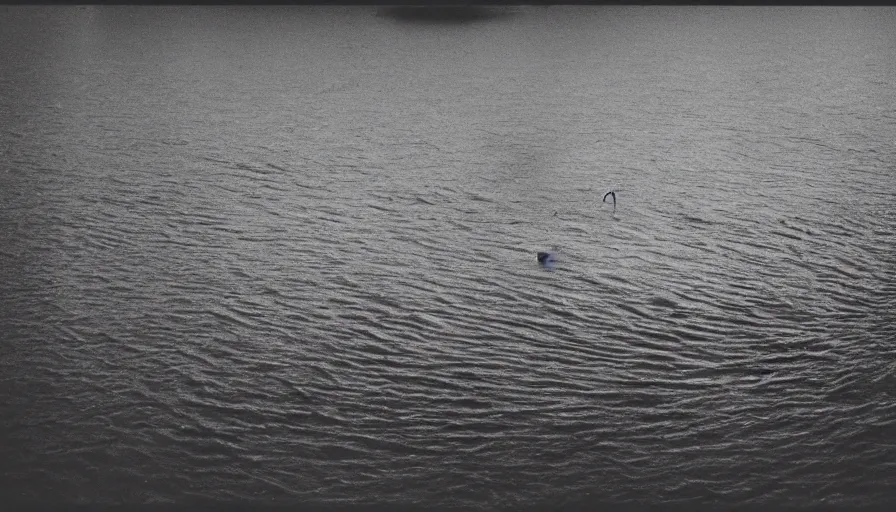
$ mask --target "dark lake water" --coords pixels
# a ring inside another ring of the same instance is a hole
[[[375,8],[24,7],[0,7],[0,408],[2,499],[9,503],[204,502],[454,505],[469,510],[589,503],[685,503],[695,505],[881,505],[896,496],[896,8],[514,7],[480,19],[425,20]],[[535,253],[557,247],[556,267],[540,268]],[[600,199],[615,188],[617,207]]]

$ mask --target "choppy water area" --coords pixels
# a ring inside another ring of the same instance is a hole
[[[891,501],[896,470],[896,271],[894,202],[896,142],[896,8],[520,7],[439,24],[371,8],[5,7],[0,10],[0,334],[3,498],[14,503],[205,501],[451,505],[473,510],[543,504],[630,503],[869,505]],[[534,254],[555,245],[559,252],[553,272],[540,268]],[[618,209],[599,200],[611,188],[617,189]]]

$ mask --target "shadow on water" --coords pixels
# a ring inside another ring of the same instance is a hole
[[[509,15],[508,11],[492,8],[472,6],[392,6],[383,8],[378,11],[379,16],[387,17],[400,22],[409,23],[434,24],[460,24],[493,20]]]

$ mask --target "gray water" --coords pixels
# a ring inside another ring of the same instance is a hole
[[[473,509],[593,503],[788,504],[881,504],[896,497],[896,315],[896,8],[515,7],[478,20],[410,20],[376,8],[287,8],[3,7],[0,11],[0,385],[2,498],[14,502],[196,502],[208,500],[288,503],[449,505]],[[555,269],[540,268],[534,253],[557,246]],[[617,210],[601,197],[615,187]]]

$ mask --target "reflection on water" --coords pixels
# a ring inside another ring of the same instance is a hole
[[[453,6],[449,5],[435,6],[418,6],[405,5],[385,7],[379,10],[378,14],[401,22],[414,23],[459,24],[493,20],[510,15],[514,12],[508,8],[493,8],[474,6]]]

